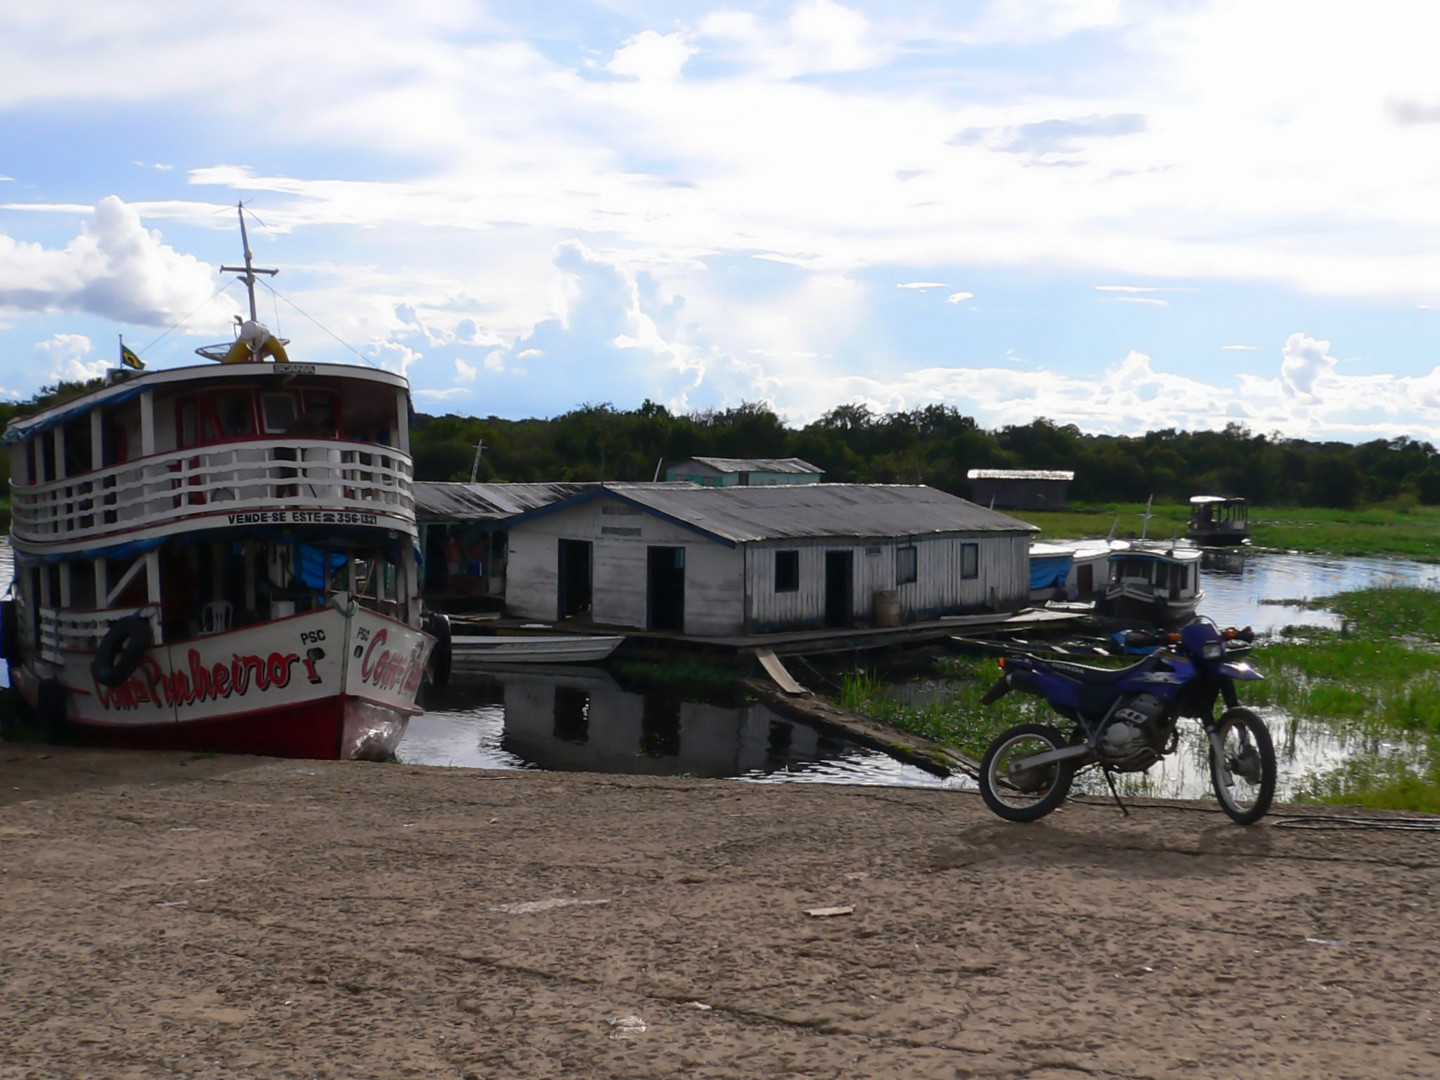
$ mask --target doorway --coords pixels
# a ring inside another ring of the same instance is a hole
[[[558,618],[563,619],[590,614],[592,602],[593,558],[593,546],[591,542],[561,539],[558,543]]]
[[[826,551],[825,568],[825,625],[829,627],[846,627],[851,625],[853,618],[853,551]]]
[[[685,547],[649,547],[647,554],[647,629],[659,631],[683,632],[685,612],[684,598],[685,574]]]

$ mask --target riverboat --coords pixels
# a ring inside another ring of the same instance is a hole
[[[1189,499],[1190,511],[1186,536],[1193,543],[1204,546],[1238,545],[1249,541],[1248,505],[1244,498],[1203,495]]]
[[[1109,560],[1112,552],[1129,547],[1128,541],[1092,540],[1058,543],[1032,542],[1030,549],[1031,603],[1061,602],[1082,603],[1094,601],[1105,589],[1109,574]]]
[[[1147,623],[1164,626],[1176,626],[1191,622],[1205,594],[1199,584],[1201,550],[1153,541],[1140,540],[1123,549],[1114,551],[1109,556],[1109,580],[1096,605],[1097,614],[1122,621]]]
[[[435,639],[422,624],[408,427],[409,385],[401,375],[354,365],[296,363],[255,316],[255,275],[275,273],[254,267],[241,213],[244,267],[229,267],[248,287],[251,317],[231,343],[196,350],[212,364],[151,371],[116,368],[103,387],[12,422],[3,436],[10,452],[15,585],[0,611],[0,644],[14,684],[52,732],[70,731],[82,741],[121,746],[249,753],[308,758],[383,758],[392,754],[412,714]]]

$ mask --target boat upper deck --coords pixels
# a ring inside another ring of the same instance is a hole
[[[408,387],[403,377],[380,370],[335,364],[249,363],[181,368],[135,375],[11,424],[4,435],[12,450],[12,538],[19,548],[63,554],[180,533],[231,527],[303,525],[373,527],[416,534],[408,428]]]

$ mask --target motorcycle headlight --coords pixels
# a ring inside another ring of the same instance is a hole
[[[1203,658],[1206,660],[1218,660],[1222,658],[1224,651],[1222,642],[1218,641],[1211,641],[1205,643],[1202,648]]]

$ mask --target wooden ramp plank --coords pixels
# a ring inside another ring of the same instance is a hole
[[[756,656],[764,669],[769,676],[786,694],[798,696],[809,692],[793,678],[772,649],[766,648],[757,650]]]

